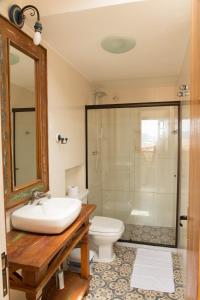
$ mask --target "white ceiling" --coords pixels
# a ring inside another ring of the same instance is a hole
[[[190,5],[191,0],[148,0],[132,1],[108,0],[109,4],[117,3],[117,5],[105,6],[105,0],[102,0],[103,7],[99,7],[87,9],[79,7],[79,9],[72,9],[72,3],[80,4],[81,0],[74,1],[70,0],[66,1],[64,10],[64,0],[56,2],[57,10],[53,11],[48,9],[48,1],[44,0],[40,6],[41,1],[32,1],[42,12],[42,23],[44,28],[43,33],[43,38],[88,79],[93,82],[98,81],[116,80],[140,78],[148,78],[177,76],[179,74],[185,51],[189,41]],[[101,47],[101,40],[105,37],[111,35],[118,35],[137,39],[137,45],[135,49],[125,54],[113,54],[105,52]],[[91,0],[81,1],[85,3],[91,3]],[[93,1],[97,4],[99,5],[99,0]],[[46,14],[44,9],[46,1]],[[67,11],[62,14],[61,11]]]
[[[57,1],[51,1],[51,5],[49,5],[49,0],[23,0],[23,5],[31,4],[34,5],[39,8],[41,17],[42,16],[46,16],[60,14],[68,12],[85,10],[92,9],[100,7],[103,7],[117,5],[121,4],[145,1],[151,1],[149,0],[60,0],[56,2]]]

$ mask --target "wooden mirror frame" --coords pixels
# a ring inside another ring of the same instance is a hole
[[[0,16],[0,99],[1,111],[2,133],[3,172],[4,184],[5,206],[7,210],[30,199],[33,191],[37,190],[46,192],[49,188],[48,156],[48,126],[47,103],[47,50],[41,46],[35,46],[31,38],[2,16]],[[17,49],[34,59],[35,63],[36,100],[36,121],[37,167],[37,179],[22,186],[14,187],[13,183],[12,160],[11,122],[10,107],[10,75],[9,52],[9,46],[12,45]]]

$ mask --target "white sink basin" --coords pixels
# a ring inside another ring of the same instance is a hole
[[[57,234],[63,231],[72,224],[79,215],[81,210],[81,201],[77,199],[67,198],[52,198],[50,199],[44,198],[39,201],[39,205],[33,204],[31,205],[29,204],[22,207],[13,212],[11,219],[13,227],[20,230],[32,232],[50,234]]]

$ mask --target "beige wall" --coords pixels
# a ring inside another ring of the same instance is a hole
[[[139,79],[131,80],[113,81],[101,82],[97,82],[93,84],[93,91],[103,91],[107,93],[107,95],[101,99],[99,103],[110,103],[114,104],[119,103],[144,102],[165,101],[169,101],[176,100],[177,78],[175,77],[165,77],[165,78]]]
[[[77,172],[81,171],[83,175],[79,182],[73,182],[83,187],[85,183],[84,167],[85,163],[85,149],[84,104],[89,103],[90,95],[90,87],[88,82],[70,66],[63,62],[63,60],[55,53],[51,49],[48,52],[48,82],[49,86],[48,90],[49,124],[49,159],[50,181],[50,190],[53,195],[58,196],[64,196],[66,192],[66,188],[68,184],[65,180],[66,176],[65,175],[66,170],[78,167]],[[58,132],[69,139],[68,144],[64,145],[57,144],[55,140]]]

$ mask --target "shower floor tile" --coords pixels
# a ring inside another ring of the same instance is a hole
[[[138,242],[142,243],[153,244],[158,244],[162,245],[175,246],[176,242],[176,228],[168,227],[162,227],[146,226],[129,224],[125,224],[125,230],[123,235],[121,238],[121,240]]]
[[[182,278],[181,271],[180,258],[178,254],[172,252],[175,287],[175,293],[172,294],[147,290],[138,289],[130,287],[130,280],[132,272],[133,266],[136,256],[136,249],[132,247],[128,247],[116,245],[115,246],[116,259],[111,263],[94,263],[94,273],[91,280],[90,285],[89,291],[88,295],[83,299],[88,300],[126,300],[172,300],[170,299],[184,300],[184,286]]]

